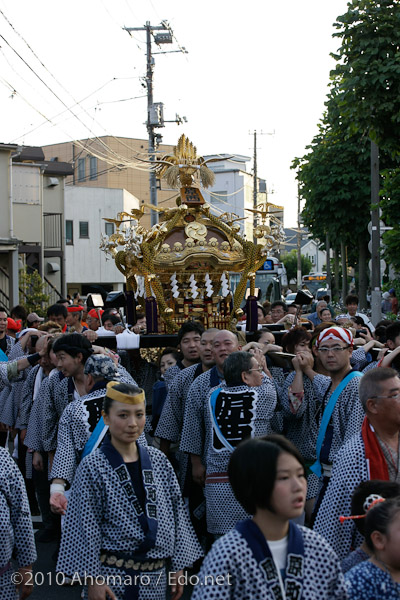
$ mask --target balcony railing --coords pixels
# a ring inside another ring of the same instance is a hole
[[[59,213],[46,213],[43,215],[44,221],[44,249],[55,249],[62,250],[63,221],[63,215]]]

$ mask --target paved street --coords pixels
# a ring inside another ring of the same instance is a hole
[[[56,543],[36,543],[37,548],[38,558],[34,566],[34,575],[36,583],[34,590],[29,600],[77,600],[81,598],[82,587],[78,585],[71,586],[67,585],[56,585],[57,578],[55,570],[55,553],[57,549]],[[189,600],[192,591],[188,588],[183,595],[183,600]],[[35,521],[39,521],[39,525],[33,526],[40,526],[40,518],[34,518]]]

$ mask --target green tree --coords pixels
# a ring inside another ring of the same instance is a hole
[[[40,316],[45,316],[47,306],[51,297],[44,292],[44,283],[37,270],[30,271],[25,267],[24,269],[20,269],[19,274],[20,304],[25,307],[28,313],[35,312]]]
[[[291,279],[296,279],[297,275],[297,250],[293,249],[288,253],[283,253],[280,258],[284,265],[287,273],[287,276],[289,283]],[[301,254],[301,265],[302,275],[305,275],[311,272],[312,266],[312,261],[307,257]]]
[[[331,55],[337,60],[337,66],[330,74],[335,83],[338,91],[339,107],[350,123],[349,129],[371,139],[379,146],[395,157],[399,157],[400,121],[400,47],[399,43],[400,5],[398,0],[352,0],[348,5],[348,11],[343,15],[338,17],[334,27],[338,30],[333,36],[341,38],[341,46],[337,54]]]
[[[338,31],[334,35],[341,38],[342,42],[340,49],[334,57],[337,61],[337,66],[331,75],[337,89],[338,105],[350,124],[348,129],[374,141],[379,147],[381,155],[386,154],[391,164],[381,165],[383,178],[381,191],[382,199],[383,217],[387,224],[393,226],[393,230],[384,234],[383,239],[386,245],[385,258],[400,271],[400,224],[399,215],[400,193],[400,44],[398,35],[400,22],[400,3],[396,0],[353,0],[348,5],[348,11],[337,19],[335,26]]]
[[[383,179],[383,184],[381,193],[382,197],[380,204],[383,211],[384,220],[386,225],[394,228],[384,233],[382,237],[384,244],[383,256],[393,267],[397,273],[400,273],[400,178],[400,168],[388,169],[382,172]]]
[[[306,149],[310,151],[301,158],[296,158],[291,167],[296,169],[299,183],[299,192],[306,202],[302,215],[303,221],[314,238],[324,243],[327,234],[334,252],[342,254],[342,272],[346,275],[347,263],[357,269],[358,273],[360,299],[366,303],[366,291],[367,285],[366,262],[368,235],[367,226],[370,213],[370,157],[368,141],[361,138],[359,134],[349,134],[349,124],[341,113],[338,105],[336,92],[333,87],[326,103],[327,109],[319,126],[319,132]],[[346,294],[347,275],[344,279],[343,293]],[[336,276],[339,270],[335,267]]]

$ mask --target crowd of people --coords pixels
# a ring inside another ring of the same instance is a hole
[[[157,365],[142,351],[115,351],[103,345],[102,331],[118,333],[125,325],[118,311],[85,310],[78,298],[49,307],[46,319],[34,313],[14,315],[15,331],[5,311],[0,310],[0,599],[8,600],[30,596],[37,543],[58,542],[56,569],[65,584],[81,583],[85,599],[179,600],[188,581],[193,600],[258,599],[391,599],[400,597],[400,377],[400,322],[384,320],[374,326],[359,309],[356,295],[346,297],[346,312],[335,316],[325,300],[317,303],[315,310],[301,319],[281,301],[259,308],[260,330],[253,335],[204,327],[197,321],[186,321],[178,331],[177,346],[159,349]],[[40,514],[44,525],[34,536],[30,514]],[[135,333],[144,333],[145,317],[138,314]],[[282,331],[268,330],[268,323],[282,326]]]

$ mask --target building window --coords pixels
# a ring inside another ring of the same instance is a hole
[[[97,157],[90,156],[90,180],[94,180],[97,179]]]
[[[229,207],[227,200],[227,191],[213,191],[210,195],[210,204],[216,208],[221,210],[222,212],[226,212],[227,210],[227,204]]]
[[[78,161],[78,181],[83,181],[85,178],[85,158],[79,158]]]
[[[89,238],[89,223],[87,222],[79,222],[79,234],[80,238]]]
[[[105,223],[105,231],[106,235],[110,236],[110,235],[114,234],[114,224],[112,223]]]
[[[65,241],[66,245],[73,245],[73,221],[71,220],[66,220],[66,222]]]

